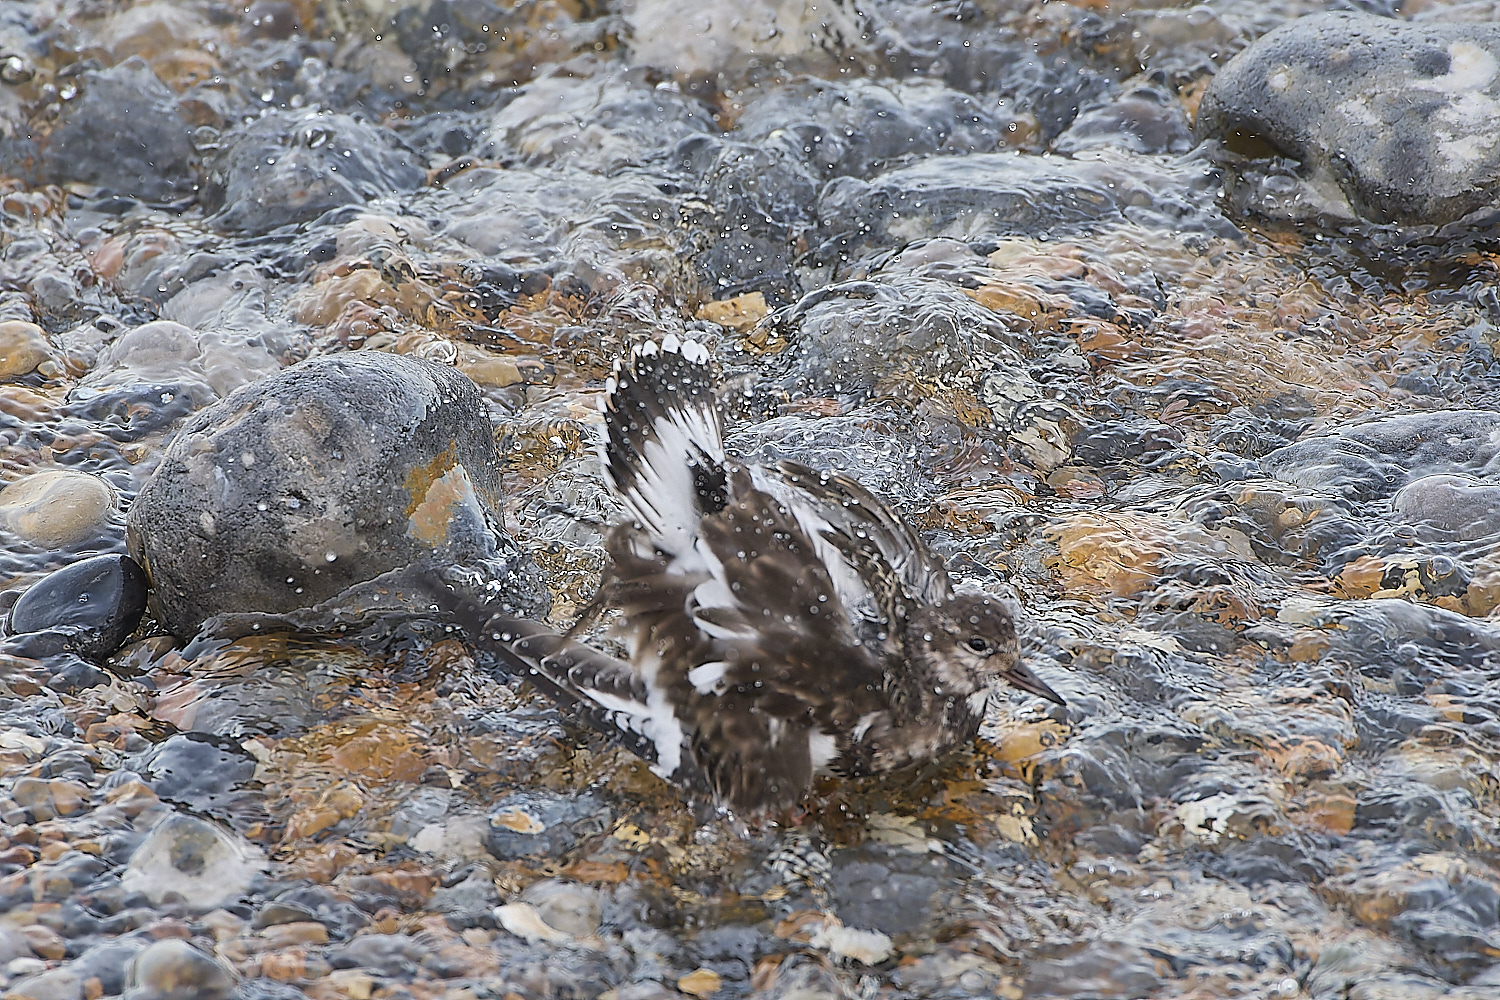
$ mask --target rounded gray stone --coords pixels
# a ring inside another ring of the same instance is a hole
[[[189,138],[192,129],[174,92],[158,78],[146,60],[134,55],[109,68],[84,70],[78,77],[79,97],[61,104],[59,122],[36,138],[11,136],[0,150],[0,167],[37,183],[85,182],[120,195],[150,201],[168,201],[192,195],[197,187],[197,156]]]
[[[174,634],[189,638],[214,614],[250,612],[284,613],[321,604],[350,588],[422,559],[480,568],[511,607],[526,613],[546,607],[532,568],[501,528],[501,488],[496,447],[478,390],[468,378],[450,367],[406,357],[368,351],[310,359],[237,391],[195,415],[178,433],[129,511],[129,549],[151,576],[158,619]]]
[[[1500,24],[1413,22],[1356,13],[1326,13],[1299,18],[1271,31],[1232,58],[1210,83],[1198,110],[1197,132],[1254,159],[1272,151],[1300,161],[1311,175],[1301,199],[1312,204],[1339,190],[1355,214],[1373,222],[1440,226],[1500,204]]]

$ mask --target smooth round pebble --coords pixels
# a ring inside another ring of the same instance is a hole
[[[364,968],[392,977],[412,973],[429,951],[410,937],[394,934],[364,934],[356,937],[347,944],[331,950],[328,956],[329,964],[336,969]]]
[[[0,378],[10,378],[27,374],[52,359],[51,348],[41,327],[33,323],[12,320],[0,323]]]
[[[227,1000],[233,993],[235,984],[233,974],[215,959],[181,939],[165,939],[151,944],[135,958],[129,974],[130,985],[123,995],[128,1000]]]
[[[146,605],[146,578],[140,567],[128,555],[110,554],[79,561],[45,576],[22,595],[11,609],[9,628],[12,633],[21,634],[54,630],[68,635],[68,645],[84,656],[101,657],[113,652],[138,625]]]
[[[48,469],[17,479],[0,490],[0,525],[26,541],[43,548],[57,549],[106,534],[109,516],[117,509],[116,492],[103,480],[87,473],[58,469]]]
[[[7,998],[24,998],[28,1000],[79,1000],[83,995],[83,981],[76,971],[66,968],[56,968],[23,978],[12,983],[5,994]]]
[[[231,903],[243,896],[266,867],[265,855],[258,847],[215,824],[187,815],[174,813],[157,824],[131,856],[121,880],[121,887],[127,892],[141,892],[154,904],[159,905],[177,896],[194,912],[206,912]]]

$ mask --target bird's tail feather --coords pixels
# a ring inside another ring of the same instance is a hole
[[[649,724],[658,711],[652,708],[645,685],[630,664],[574,640],[541,623],[492,610],[488,605],[431,571],[425,589],[437,607],[456,621],[470,637],[475,649],[492,657],[505,674],[523,677],[554,701],[567,715],[612,738],[649,763],[659,765],[672,761],[668,776],[691,787],[702,783],[683,757],[680,746],[662,746],[662,728]]]

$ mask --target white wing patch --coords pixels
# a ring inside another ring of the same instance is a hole
[[[713,661],[698,665],[689,671],[687,675],[688,680],[700,695],[723,694],[725,690],[724,679],[728,666],[725,661]]]
[[[811,730],[808,735],[808,748],[813,771],[817,773],[826,771],[828,766],[838,755],[837,741],[835,737],[816,730]]]
[[[859,626],[858,617],[862,609],[873,611],[874,601],[872,592],[857,570],[838,549],[827,540],[822,532],[833,530],[831,523],[817,509],[815,505],[809,504],[805,493],[759,467],[751,466],[752,482],[759,489],[771,495],[790,511],[804,534],[813,546],[816,557],[825,566],[837,597],[851,625]]]
[[[690,455],[707,452],[693,435],[702,429],[688,425],[702,421],[689,421],[681,408],[673,407],[668,411],[671,419],[659,418],[654,422],[652,435],[641,446],[642,465],[635,467],[635,480],[627,489],[617,491],[635,519],[643,525],[659,548],[675,556],[691,550],[697,537],[698,512],[692,473],[687,460]]]
[[[654,419],[648,433],[643,433],[638,450],[639,462],[632,462],[634,481],[624,488],[611,479],[607,454],[603,456],[607,480],[636,520],[646,528],[657,547],[677,557],[691,551],[697,538],[697,499],[690,462],[701,457],[714,464],[722,464],[725,458],[717,399],[708,391],[668,396],[669,386],[650,387],[641,374],[618,370],[606,383],[606,401],[622,391],[631,394],[654,391],[665,394],[651,402],[662,413]],[[706,347],[694,341],[684,341],[669,333],[659,344],[650,341],[635,348],[634,357],[653,357],[663,354],[678,354],[689,364],[706,365],[711,357]],[[621,380],[630,383],[622,389]]]
[[[870,712],[861,716],[851,734],[852,742],[858,742],[864,739],[865,735],[877,720],[881,714],[880,712]]]

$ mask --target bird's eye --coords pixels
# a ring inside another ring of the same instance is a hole
[[[991,650],[991,645],[986,639],[976,636],[968,639],[965,644],[972,651],[979,654],[988,654]]]

